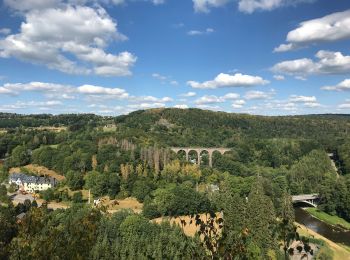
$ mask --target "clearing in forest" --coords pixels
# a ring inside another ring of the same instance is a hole
[[[42,166],[30,164],[22,167],[15,167],[10,169],[9,172],[10,174],[15,173],[21,172],[21,168],[23,168],[32,173],[36,175],[52,177],[59,181],[62,181],[66,178],[62,175],[58,174],[58,173],[43,166]]]

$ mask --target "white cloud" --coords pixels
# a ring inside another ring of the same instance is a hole
[[[276,80],[281,81],[285,79],[286,78],[282,75],[275,75],[272,77]]]
[[[238,0],[238,7],[239,11],[249,14],[259,10],[262,11],[270,11],[280,7],[299,4],[300,3],[310,3],[316,0]],[[206,13],[210,12],[210,8],[216,8],[224,6],[230,2],[235,2],[232,0],[192,0],[194,4],[194,8],[195,12],[201,12]]]
[[[268,91],[270,92],[257,91],[253,90],[255,91],[249,91],[245,94],[244,98],[248,100],[261,99],[269,99],[273,97],[275,95],[275,91],[274,90]]]
[[[289,43],[290,44],[281,44],[277,47],[274,48],[273,52],[284,52],[289,51],[295,49],[295,46],[293,44]]]
[[[77,89],[79,93],[90,95],[104,95],[115,96],[115,97],[124,99],[128,97],[129,95],[124,89],[116,88],[107,88],[98,86],[90,85],[83,85],[77,88]]]
[[[196,92],[188,92],[183,94],[182,94],[179,96],[186,97],[192,97],[196,96]]]
[[[216,111],[221,110],[223,109],[219,106],[215,106],[211,105],[202,104],[200,105],[196,105],[196,107],[202,109],[207,110],[211,110]]]
[[[258,85],[265,85],[269,83],[269,81],[265,80],[262,78],[258,76],[244,75],[240,73],[237,73],[233,75],[222,73],[220,73],[220,74],[216,76],[214,80],[208,81],[206,81],[202,83],[194,81],[188,81],[187,84],[193,88],[208,89],[214,89],[224,87],[246,87]]]
[[[235,93],[229,93],[225,94],[222,98],[225,100],[234,100],[239,98],[240,96],[239,94]]]
[[[245,100],[244,100],[240,99],[242,100],[237,100],[234,102],[233,102],[231,106],[234,108],[238,109],[243,107],[245,104],[246,103]]]
[[[289,32],[287,36],[286,40],[289,44],[281,44],[279,47],[275,48],[275,52],[280,52],[287,51],[298,48],[298,47],[321,42],[328,42],[341,40],[350,38],[350,9],[342,12],[333,13],[324,17],[305,21],[299,24],[299,27]]]
[[[180,84],[175,80],[171,79],[171,77],[169,76],[165,76],[158,73],[154,73],[153,72],[152,77],[162,82],[162,84],[164,84],[166,83],[176,86]]]
[[[301,96],[295,95],[291,95],[289,99],[290,102],[296,102],[311,103],[315,103],[317,100],[315,96],[305,96],[299,95]]]
[[[15,94],[12,90],[5,87],[0,87],[0,94],[11,94],[9,95]]]
[[[193,1],[193,5],[195,12],[199,12],[208,13],[212,7],[220,7],[225,5],[232,0],[191,0]]]
[[[194,103],[198,105],[208,104],[221,103],[222,103],[229,100],[235,100],[239,98],[240,96],[239,94],[235,93],[228,93],[223,96],[207,95],[201,97],[196,100],[195,101]]]
[[[290,75],[305,76],[315,74],[347,74],[350,69],[350,56],[346,56],[339,52],[334,52],[330,51],[320,50],[315,55],[318,60],[316,61],[306,58],[291,60],[284,61],[276,64],[272,67],[272,71],[276,72]]]
[[[77,98],[73,94],[81,94],[89,96],[105,96],[118,99],[128,99],[129,95],[124,89],[116,88],[110,88],[98,86],[90,85],[84,85],[77,87],[72,86],[68,85],[64,85],[51,83],[37,82],[32,82],[28,83],[7,83],[0,87],[0,94],[18,95],[24,91],[35,92],[41,92],[50,98],[73,99]]]
[[[175,105],[174,108],[186,109],[189,108],[188,105],[184,104],[177,104],[179,105]]]
[[[304,103],[304,106],[310,108],[314,108],[321,107],[321,104],[316,102],[308,102]]]
[[[153,73],[152,76],[153,77],[159,80],[163,81],[167,80],[167,77],[162,75],[158,73]]]
[[[345,103],[338,105],[338,109],[350,109],[350,103],[348,102],[346,103]]]
[[[103,8],[99,7],[93,8],[85,6],[79,6],[64,5],[54,8],[48,8],[41,10],[34,9],[25,13],[25,21],[21,24],[20,33],[9,35],[0,41],[0,57],[5,58],[14,57],[27,62],[44,65],[49,68],[72,74],[93,74],[105,76],[126,76],[131,74],[130,70],[137,58],[132,54],[128,52],[122,52],[118,54],[105,53],[104,49],[111,40],[126,40],[125,36],[118,32],[116,24]]]
[[[225,101],[222,97],[218,97],[214,95],[206,95],[201,97],[196,100],[195,99],[195,104],[199,105],[208,104],[221,103]]]
[[[37,9],[38,10],[56,7],[61,3],[61,0],[44,0],[46,1],[40,0],[24,0],[26,1],[20,0],[4,0],[5,5],[6,5],[14,10],[23,12],[26,11]]]
[[[346,79],[336,85],[332,86],[324,86],[320,89],[326,90],[333,91],[350,91],[350,79]]]
[[[134,104],[128,105],[128,109],[129,108],[137,110],[142,109],[159,108],[165,107],[165,104],[164,103],[160,103],[156,102],[154,103],[146,103]]]
[[[271,10],[276,9],[276,8],[281,6],[285,1],[281,0],[240,0],[238,4],[238,7],[240,11],[247,13],[252,13],[256,10]]]
[[[7,28],[0,28],[0,34],[6,35],[11,33],[11,29]]]
[[[197,30],[191,30],[187,32],[188,35],[193,36],[202,35],[206,35],[210,34],[214,32],[214,29],[210,28],[207,28],[207,29],[203,31]]]

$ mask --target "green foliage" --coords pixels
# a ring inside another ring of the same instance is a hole
[[[291,169],[287,175],[287,178],[290,184],[292,194],[306,194],[315,193],[319,192],[322,184],[329,178],[336,178],[336,173],[331,164],[330,160],[327,155],[324,151],[314,150],[307,155],[301,158],[297,163],[293,165]]]
[[[9,199],[7,195],[7,189],[5,185],[0,185],[0,202],[4,202],[5,203],[9,202]]]
[[[75,191],[76,190],[82,189],[82,188],[84,184],[83,174],[80,172],[68,171],[66,175],[66,180],[67,184],[71,190]]]
[[[11,165],[14,166],[22,166],[28,164],[30,161],[30,152],[27,147],[23,145],[18,145],[12,152],[11,161]]]
[[[0,259],[8,259],[10,255],[9,246],[12,239],[17,235],[16,214],[15,210],[11,205],[8,207],[4,207],[0,205]]]
[[[76,192],[75,192],[72,197],[72,201],[75,203],[81,203],[83,200],[82,192],[80,191]]]
[[[40,192],[41,197],[48,202],[49,202],[55,199],[55,194],[53,189],[50,188],[46,190]]]
[[[95,196],[99,197],[100,196],[108,195],[112,198],[113,198],[117,195],[120,190],[120,182],[118,174],[114,173],[107,172],[101,173],[96,171],[92,171],[87,174],[85,180],[87,189],[91,189],[91,193]]]
[[[259,247],[263,255],[267,255],[268,249],[273,249],[277,248],[275,236],[276,222],[275,210],[274,209],[273,204],[270,198],[266,196],[261,182],[261,178],[258,177],[255,182],[248,197],[247,209],[245,214],[247,223],[247,228],[250,235],[254,244]]]
[[[144,213],[146,217],[152,217],[160,215],[177,216],[188,215],[200,213],[207,212],[211,211],[212,206],[208,198],[204,195],[195,191],[194,189],[185,185],[170,185],[164,188],[159,188],[152,193],[152,200],[146,200],[144,206],[146,210]]]

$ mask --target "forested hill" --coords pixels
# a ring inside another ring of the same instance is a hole
[[[256,138],[263,139],[279,138],[317,140],[317,143],[328,144],[342,141],[350,131],[350,115],[325,114],[321,115],[289,116],[259,116],[211,111],[196,109],[186,109],[167,108],[163,109],[140,110],[126,115],[115,117],[104,117],[91,114],[68,114],[55,116],[46,114],[38,115],[24,115],[4,113],[0,113],[0,128],[32,127],[45,126],[67,126],[69,130],[74,131],[106,125],[114,122],[117,127],[117,133],[119,137],[130,139],[138,143],[165,146],[222,146],[231,147],[240,140]]]
[[[323,143],[331,140],[335,141],[344,138],[350,131],[350,115],[329,115],[285,116],[255,116],[251,115],[209,111],[197,109],[183,109],[167,108],[165,109],[154,109],[137,111],[124,116],[119,116],[115,120],[119,130],[127,137],[133,137],[143,135],[148,137],[152,136],[159,144],[176,145],[225,146],[231,147],[239,140],[243,138],[261,138],[265,139],[274,138],[279,138],[316,139]]]

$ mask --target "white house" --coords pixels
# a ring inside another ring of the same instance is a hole
[[[46,190],[55,186],[56,186],[57,182],[55,178],[47,177],[28,176],[22,173],[15,173],[9,176],[9,184],[15,183],[15,184],[19,186],[19,188],[24,190],[28,192],[32,192]]]

